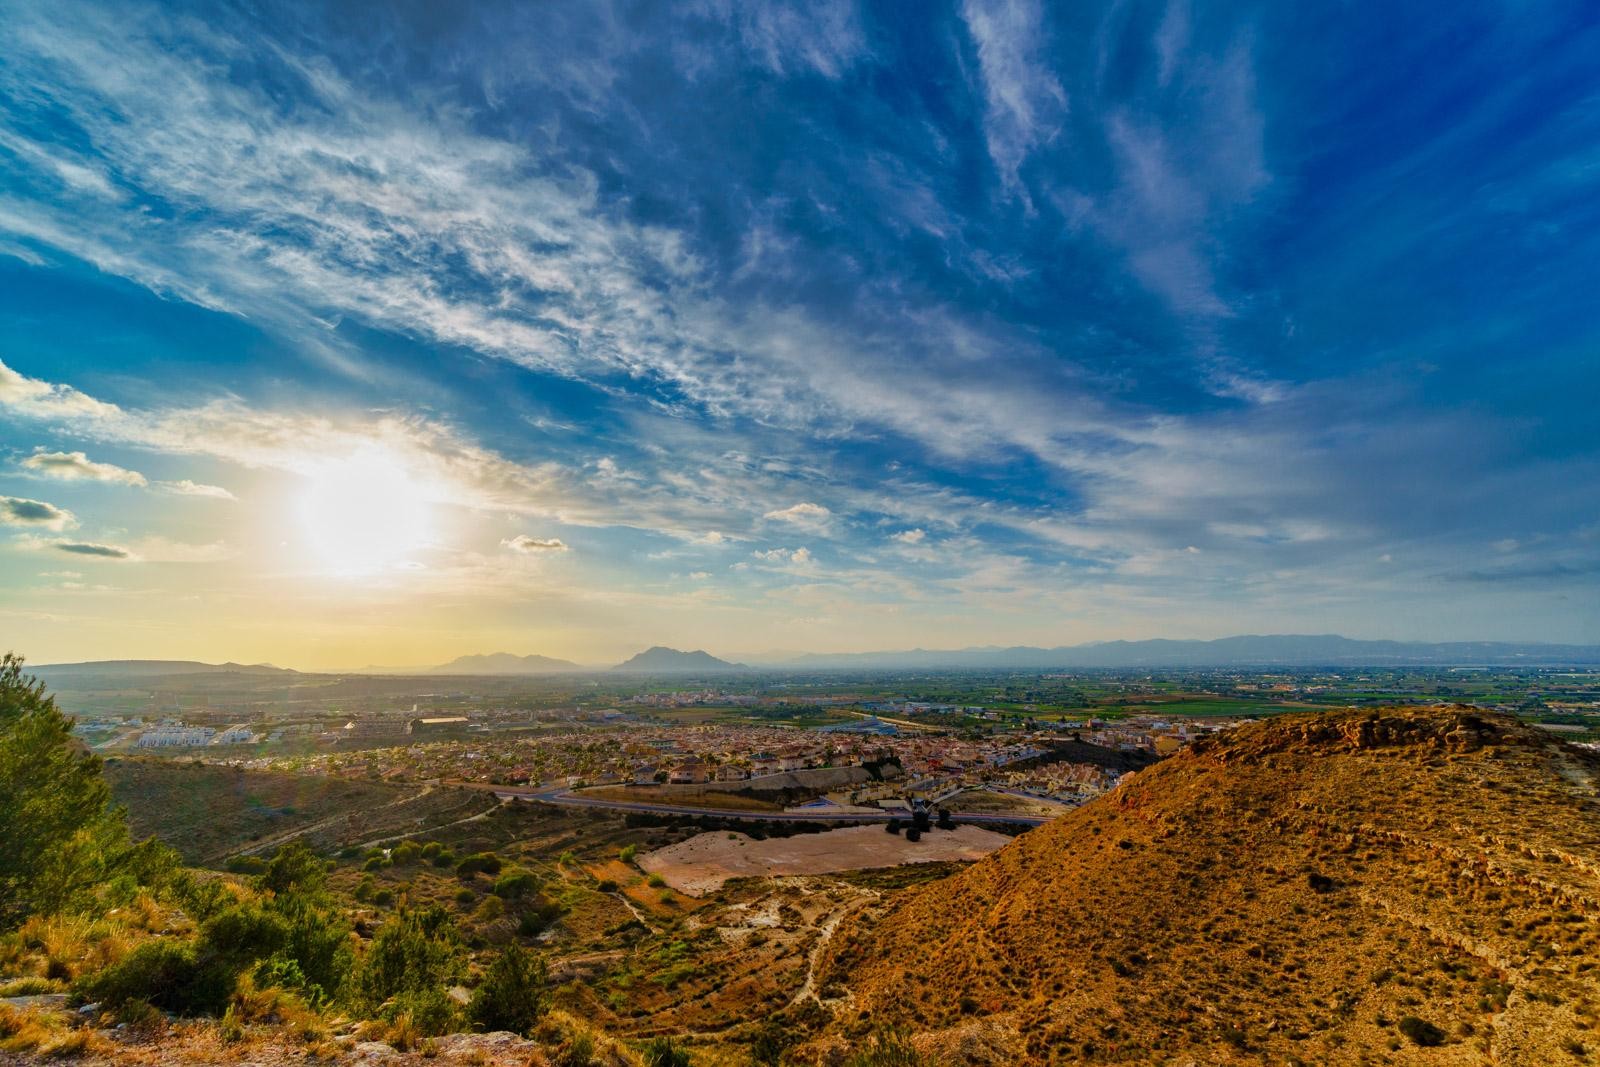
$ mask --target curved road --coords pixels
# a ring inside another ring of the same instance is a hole
[[[621,801],[588,796],[572,792],[563,787],[527,787],[493,786],[493,791],[502,798],[512,798],[560,806],[667,815],[704,816],[756,822],[783,821],[857,823],[885,822],[894,817],[906,818],[889,812],[832,811],[828,810],[759,812],[636,801]],[[1046,817],[951,811],[951,817],[959,822],[978,824],[1010,824],[1038,826],[1053,820]]]

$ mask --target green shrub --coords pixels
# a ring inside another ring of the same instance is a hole
[[[457,863],[457,859],[453,851],[447,849],[443,849],[432,857],[431,861],[436,868],[445,869],[452,867]]]
[[[614,892],[618,889],[618,885],[616,881],[611,879],[600,879],[597,884],[597,889],[601,892],[607,893]]]
[[[468,1013],[474,1024],[484,1031],[510,1031],[528,1036],[546,1009],[547,978],[544,961],[513,943],[495,959],[469,1003]]]
[[[653,873],[647,877],[647,884],[652,887],[656,888],[660,888],[666,885],[664,878],[659,874]]]
[[[226,861],[225,869],[232,873],[254,876],[263,875],[267,869],[266,861],[257,856],[233,856]]]
[[[277,895],[293,892],[315,894],[325,889],[328,863],[301,841],[296,840],[280,848],[268,864],[258,883],[259,887]]]
[[[690,1067],[691,1062],[688,1051],[674,1044],[670,1037],[661,1036],[652,1040],[644,1049],[644,1061],[647,1067]]]
[[[529,871],[516,871],[503,874],[496,879],[492,891],[496,896],[511,900],[518,899],[538,891],[540,884],[538,878]]]
[[[436,859],[443,851],[443,846],[438,841],[429,841],[422,846],[420,855],[422,859],[430,862]]]
[[[376,856],[367,859],[362,866],[362,870],[366,872],[380,871],[393,865],[386,857]]]
[[[197,950],[203,956],[214,956],[236,969],[241,969],[281,950],[288,941],[288,923],[280,916],[255,905],[237,905],[220,912],[202,925]]]
[[[439,989],[460,975],[460,936],[447,912],[437,906],[420,910],[405,910],[394,916],[380,928],[354,977],[355,1001],[368,1010],[375,1010],[391,998],[406,992],[420,993]]]
[[[372,896],[371,901],[375,906],[386,907],[390,906],[394,903],[396,896],[393,890],[389,888],[384,888],[376,891]]]
[[[422,853],[422,848],[413,841],[405,841],[392,850],[390,857],[394,865],[408,865],[418,862]]]
[[[370,874],[364,876],[351,893],[353,898],[360,903],[370,902],[377,889],[377,883]]]
[[[459,1007],[441,988],[406,990],[395,995],[382,1009],[381,1017],[393,1024],[405,1017],[418,1034],[425,1037],[442,1036],[460,1030],[461,1015]]]
[[[482,852],[464,858],[457,864],[456,872],[460,877],[469,878],[478,873],[483,873],[493,876],[499,874],[502,868],[502,860],[492,852]]]
[[[113,1012],[132,1001],[145,1001],[158,1008],[181,1015],[218,1015],[224,1010],[237,982],[237,972],[229,969],[218,960],[200,961],[191,945],[171,939],[157,939],[140,944],[119,961],[80,982],[76,991],[81,998],[99,1002]]]
[[[477,895],[475,891],[467,887],[462,887],[455,893],[455,899],[458,904],[464,906],[472,905],[477,899]]]
[[[623,863],[632,862],[637,854],[637,844],[629,844],[619,848],[619,857]]]

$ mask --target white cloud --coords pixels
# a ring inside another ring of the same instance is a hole
[[[43,528],[57,531],[76,526],[78,522],[72,512],[43,501],[11,496],[0,496],[0,523]]]
[[[1059,130],[1068,106],[1067,94],[1041,58],[1045,39],[1041,5],[1035,0],[966,0],[961,12],[977,49],[986,105],[985,133],[990,154],[1008,190],[1019,188],[1018,171],[1032,150],[1052,140]]]
[[[223,487],[199,483],[186,479],[160,482],[156,485],[161,491],[177,495],[232,500],[236,499],[233,493]]]
[[[569,551],[569,546],[558,538],[537,538],[524,534],[520,534],[501,541],[502,546],[518,553],[536,555]]]
[[[891,535],[892,540],[909,545],[916,545],[922,543],[927,535],[922,528],[914,528],[898,532]]]
[[[22,461],[21,467],[40,476],[64,480],[86,480],[140,487],[147,485],[147,479],[141,473],[108,463],[91,461],[83,451],[63,452],[48,452],[41,449]]]
[[[0,362],[0,404],[29,417],[55,419],[68,419],[81,416],[99,418],[115,412],[116,408],[101,403],[68,386],[56,385],[25,377]]]
[[[801,502],[785,508],[767,511],[763,516],[765,520],[782,522],[817,531],[825,531],[833,519],[833,512],[825,506],[810,502]]]

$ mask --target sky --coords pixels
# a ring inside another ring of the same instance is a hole
[[[0,642],[39,662],[141,657],[263,661],[309,669],[430,663],[501,649],[607,664],[654,643],[730,656],[1286,632],[1425,640],[1600,641],[1600,21],[1583,4],[1087,3],[456,3],[66,4],[0,0]]]

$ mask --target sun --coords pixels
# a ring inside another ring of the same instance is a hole
[[[345,575],[363,575],[389,568],[423,545],[431,536],[429,507],[415,479],[400,460],[387,450],[372,448],[338,460],[328,461],[310,475],[309,484],[299,501],[300,519],[311,549],[329,572]]]

